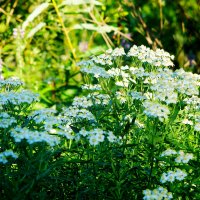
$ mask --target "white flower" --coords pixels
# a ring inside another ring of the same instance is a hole
[[[126,55],[126,54],[123,48],[116,48],[112,51],[111,55],[114,57],[116,57]]]
[[[83,86],[82,84],[82,89],[94,91],[98,90],[102,90],[101,86],[99,84],[93,85],[84,84]]]
[[[143,200],[164,200],[162,199],[169,200],[173,198],[173,197],[171,192],[167,192],[169,191],[167,189],[160,186],[159,187],[153,190],[148,190],[150,189],[143,190],[143,194],[144,194]]]
[[[50,146],[54,146],[58,144],[59,144],[60,140],[57,136],[51,135],[46,132],[33,131],[26,128],[16,127],[16,128],[12,130],[10,135],[14,138],[15,142],[21,142],[21,140],[25,139],[30,144],[36,143],[39,142],[45,142],[49,144]]]
[[[182,180],[187,176],[187,175],[188,174],[183,171],[179,169],[176,169],[176,175],[175,175],[177,180],[181,181]]]
[[[168,118],[168,116],[170,113],[170,112],[167,106],[154,102],[148,101],[148,100],[144,102],[143,105],[145,109],[144,112],[147,116],[152,117],[158,117],[160,121],[164,121],[163,120]]]
[[[91,137],[90,135],[89,141],[91,145],[95,146],[100,143],[99,142],[99,141],[97,137],[95,136],[97,135],[92,135]]]
[[[200,123],[196,123],[194,127],[195,132],[196,131],[200,131]]]
[[[161,176],[160,182],[163,183],[164,183],[168,181],[168,174],[167,173],[163,173]]]
[[[142,123],[138,120],[136,118],[135,123],[135,125],[139,128],[141,129],[145,127],[143,123]]]
[[[96,135],[98,142],[103,142],[105,137],[103,134],[104,133],[97,133]]]
[[[85,130],[84,128],[80,130],[79,133],[81,135],[85,137],[85,136],[89,135],[90,132]]]
[[[140,100],[145,100],[146,98],[141,92],[133,91],[129,93],[131,94],[129,95],[131,95],[133,99]]]
[[[174,65],[172,61],[170,60],[173,60],[173,56],[169,56],[171,55],[169,53],[164,51],[165,50],[157,49],[156,50],[156,51],[151,50],[150,48],[146,47],[143,45],[137,47],[135,44],[129,51],[128,54],[129,57],[134,57],[138,58],[141,62],[148,63],[155,66],[172,66]]]
[[[129,66],[127,65],[123,66],[121,66],[121,70],[128,70],[129,68]]]
[[[93,104],[91,100],[89,100],[85,97],[75,97],[72,104],[74,107],[78,107],[87,108],[92,106]]]
[[[111,76],[104,68],[96,66],[93,66],[89,67],[84,67],[79,70],[85,73],[91,74],[96,78],[102,77],[105,78],[110,78]]]
[[[193,159],[194,155],[193,157],[193,154],[189,153],[184,153],[183,151],[179,151],[178,154],[178,156],[175,160],[175,162],[180,163],[188,163],[189,161],[189,160]]]
[[[107,138],[109,142],[114,143],[112,142],[116,142],[117,138],[110,130],[107,134],[108,134]]]
[[[185,119],[183,120],[182,121],[183,124],[193,125],[193,122],[191,120]]]
[[[0,80],[0,88],[3,87],[15,87],[13,88],[18,87],[19,87],[23,85],[23,82],[18,78],[16,77],[12,77],[4,80]]]
[[[11,157],[15,159],[19,158],[18,157],[18,154],[13,152],[12,150],[7,150],[5,151],[0,153],[0,163],[6,164],[8,162],[7,157]]]
[[[164,151],[161,155],[161,157],[173,155],[176,155],[178,153],[176,151],[171,149],[168,149]]]
[[[118,86],[124,87],[128,87],[129,83],[130,82],[124,81],[118,81],[114,83]]]
[[[161,183],[170,182],[172,183],[173,182],[176,180],[179,180],[180,181],[184,179],[187,175],[188,174],[183,171],[179,169],[174,170],[176,171],[168,171],[167,173],[163,173],[160,180]]]
[[[17,122],[17,120],[13,117],[12,117],[7,113],[4,112],[0,113],[0,128],[7,128],[13,124]]]

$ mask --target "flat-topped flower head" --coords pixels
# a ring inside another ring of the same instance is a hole
[[[170,114],[169,108],[166,106],[156,102],[152,102],[152,101],[147,100],[143,102],[144,109],[145,107],[144,114],[145,114],[149,117],[153,117],[154,118],[158,117],[159,120],[162,121],[165,119],[167,119],[169,114]]]
[[[190,160],[194,158],[194,157],[192,153],[185,153],[182,151],[180,151],[176,154],[178,154],[178,156],[175,160],[175,162],[180,163],[188,163],[189,161]]]
[[[43,132],[39,131],[33,131],[27,128],[23,128],[19,126],[12,130],[10,135],[14,138],[15,142],[19,143],[20,142],[24,139],[30,144],[44,142],[53,147],[54,146],[59,144],[60,142],[60,138],[54,135],[50,135],[48,132],[44,131]]]
[[[168,200],[172,199],[173,197],[171,192],[167,192],[169,191],[167,189],[160,186],[159,187],[153,190],[148,190],[150,189],[143,190],[143,196],[144,194],[143,200]]]
[[[175,171],[168,171],[167,173],[163,173],[160,180],[161,183],[171,182],[171,183],[175,181],[176,180],[182,181],[187,175],[187,174],[186,172],[182,170],[177,168]]]
[[[15,77],[12,77],[4,80],[0,80],[0,89],[4,87],[5,88],[8,90],[11,90],[19,87],[23,85],[24,84],[19,78]]]
[[[127,55],[127,56],[132,57],[134,57],[138,59],[143,63],[148,63],[152,65],[157,66],[173,67],[174,65],[172,61],[174,58],[174,56],[172,56],[167,52],[161,49],[157,49],[154,51],[149,48],[144,46],[145,45],[138,46],[134,45],[129,51]]]
[[[17,120],[13,117],[8,114],[9,113],[3,112],[1,113],[0,114],[0,128],[7,128],[13,124],[17,122]]]
[[[112,51],[111,55],[114,57],[118,57],[121,56],[126,55],[126,54],[123,48],[116,48]]]
[[[21,90],[23,91],[15,92],[11,91],[3,93],[0,94],[0,102],[2,105],[6,105],[10,103],[14,105],[27,104],[32,104],[34,102],[38,101],[38,97],[39,95],[32,92],[28,90]]]
[[[8,157],[13,157],[11,158],[17,159],[18,158],[18,154],[13,152],[13,150],[9,150],[11,149],[7,150],[3,152],[0,153],[0,163],[6,164],[8,161]]]
[[[160,156],[162,157],[167,156],[175,155],[178,153],[174,150],[172,149],[168,149],[164,151]]]

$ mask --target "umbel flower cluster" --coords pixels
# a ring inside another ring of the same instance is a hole
[[[164,199],[168,200],[173,198],[172,194],[170,191],[169,193],[167,189],[160,186],[159,187],[153,190],[149,190],[149,189],[143,191],[144,197],[143,199],[146,200],[155,200],[160,199],[160,200]]]

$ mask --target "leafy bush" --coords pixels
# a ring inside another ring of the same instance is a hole
[[[134,46],[126,53],[123,48],[109,49],[103,54],[93,57],[89,60],[80,62],[81,70],[84,75],[83,96],[75,98],[71,106],[65,107],[60,112],[50,109],[34,110],[33,104],[37,101],[37,95],[18,89],[23,84],[17,79],[0,80],[1,90],[0,100],[1,104],[0,126],[1,132],[0,138],[1,146],[0,160],[1,170],[1,195],[2,199],[97,199],[200,199],[199,186],[200,181],[199,170],[199,137],[200,123],[199,84],[200,76],[181,70],[172,71],[173,63],[173,56],[162,50],[158,49],[154,51],[144,46]]]
[[[114,45],[109,36],[115,35],[120,38],[123,34],[115,24],[109,23],[104,19],[102,8],[104,4],[98,1],[89,1],[81,0],[77,1],[65,0],[61,0],[43,1],[39,0],[33,1],[32,0],[25,3],[21,1],[10,2],[8,1],[2,3],[0,11],[0,37],[2,38],[0,46],[0,66],[3,65],[3,71],[4,77],[8,77],[17,75],[26,83],[26,87],[40,93],[42,102],[48,106],[57,104],[70,103],[73,97],[80,93],[80,86],[82,79],[78,68],[75,63],[84,57],[101,52],[106,48]]]

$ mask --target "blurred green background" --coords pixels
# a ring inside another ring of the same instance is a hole
[[[1,75],[5,78],[12,76],[18,76],[25,82],[27,88],[39,93],[43,104],[47,106],[59,106],[63,104],[70,104],[74,96],[81,94],[82,76],[76,63],[93,55],[101,53],[106,49],[122,46],[127,50],[134,44],[139,45],[145,45],[154,48],[163,48],[171,54],[175,55],[175,68],[183,68],[187,71],[191,71],[195,73],[200,73],[200,0],[178,0],[174,1],[168,0],[126,0],[122,1],[110,0],[94,1],[96,0],[53,0],[49,1],[39,0],[0,0],[0,65]]]

